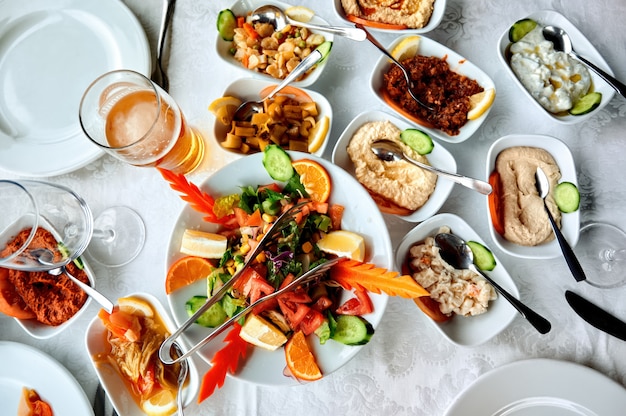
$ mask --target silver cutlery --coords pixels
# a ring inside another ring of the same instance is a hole
[[[168,31],[174,12],[176,0],[164,0],[163,7],[162,17],[157,46],[156,61],[156,67],[153,72],[151,78],[154,82],[161,86],[165,91],[169,91],[169,80],[163,65],[163,54],[167,31]]]

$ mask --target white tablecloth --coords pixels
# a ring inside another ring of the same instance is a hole
[[[551,333],[541,336],[520,316],[502,333],[481,347],[464,348],[451,345],[435,330],[411,301],[392,298],[374,339],[347,365],[317,382],[292,388],[265,388],[229,378],[224,387],[200,405],[193,404],[186,413],[190,415],[357,414],[442,415],[458,395],[482,374],[507,363],[538,357],[571,361],[591,367],[626,386],[626,343],[601,332],[582,321],[568,306],[562,294],[570,288],[601,304],[622,318],[626,318],[626,287],[603,291],[573,280],[563,259],[528,261],[517,259],[495,250],[519,288],[523,300],[554,323]],[[546,134],[562,139],[573,152],[582,196],[581,221],[602,220],[626,229],[624,167],[626,160],[626,101],[618,95],[604,109],[584,123],[571,126],[560,125],[544,116],[514,84],[497,57],[497,40],[512,22],[537,10],[553,8],[573,22],[605,58],[619,79],[626,80],[625,37],[623,27],[626,5],[622,0],[504,2],[492,0],[450,0],[439,28],[425,35],[451,48],[482,68],[495,82],[498,96],[486,121],[473,137],[462,144],[444,144],[457,160],[458,171],[474,177],[483,177],[487,149],[496,138],[513,133]],[[155,169],[131,167],[106,156],[77,171],[48,179],[71,187],[85,198],[96,214],[112,204],[124,204],[136,209],[147,223],[146,247],[135,261],[121,268],[105,268],[92,261],[97,277],[97,286],[112,299],[137,291],[148,291],[166,304],[164,285],[166,247],[174,221],[183,204]],[[233,158],[216,146],[211,135],[213,118],[206,108],[233,80],[246,75],[220,62],[215,51],[217,12],[233,3],[225,0],[178,0],[173,21],[168,70],[172,94],[187,115],[189,122],[201,131],[209,145],[208,160],[202,168],[190,177],[196,184]],[[368,109],[384,109],[368,88],[371,69],[380,55],[372,45],[337,38],[325,73],[311,88],[325,95],[334,107],[334,120],[325,157],[329,159],[335,141],[354,116]],[[93,302],[80,320],[56,338],[39,341],[27,336],[11,318],[0,317],[0,339],[30,344],[53,356],[70,370],[92,399],[98,381],[84,346],[85,329],[99,308]],[[459,214],[489,243],[488,220],[483,197],[457,185],[440,211]],[[154,55],[162,0],[125,0],[145,28]],[[310,7],[329,22],[340,24],[330,0],[305,0],[296,3]],[[414,224],[386,217],[394,245]],[[392,42],[394,35],[375,35],[385,44]],[[202,374],[208,365],[196,360]]]

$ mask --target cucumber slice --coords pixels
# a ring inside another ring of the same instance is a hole
[[[474,263],[480,270],[489,271],[493,270],[496,266],[496,262],[494,257],[492,253],[487,247],[480,243],[475,241],[468,241],[467,243],[472,251],[474,258]]]
[[[434,143],[429,135],[422,131],[417,129],[409,128],[401,132],[400,137],[401,141],[410,147],[414,150],[421,155],[425,155],[431,153],[434,147]]]
[[[234,14],[230,9],[225,9],[219,12],[217,20],[217,28],[218,32],[223,40],[228,41],[232,41],[234,38],[234,31],[237,26],[236,16]]]
[[[196,323],[202,326],[211,328],[216,327],[225,322],[227,315],[219,301],[213,305],[196,320]],[[185,305],[185,309],[190,317],[207,301],[207,297],[203,296],[194,296],[188,300]]]
[[[322,55],[322,57],[318,62],[318,64],[321,63],[326,60],[329,55],[332,48],[333,43],[330,41],[325,41],[315,49],[319,50]]]
[[[580,195],[576,185],[570,182],[561,182],[555,187],[554,194],[554,198],[557,205],[560,211],[566,213],[570,213],[578,210],[580,202]]]
[[[537,22],[531,19],[521,19],[514,23],[509,30],[508,36],[511,42],[516,42],[523,38],[523,37],[537,26]]]
[[[294,169],[292,165],[290,157],[284,149],[274,143],[269,145],[264,148],[263,165],[270,176],[274,179],[280,181],[288,181],[294,174]]]
[[[335,318],[334,331],[332,331],[331,339],[346,345],[364,345],[369,341],[374,333],[374,328],[367,320],[359,316],[351,315],[339,315]]]
[[[602,99],[602,94],[599,92],[593,92],[587,94],[579,99],[573,107],[569,111],[570,114],[575,115],[581,115],[586,114],[592,111],[597,108],[600,104]]]

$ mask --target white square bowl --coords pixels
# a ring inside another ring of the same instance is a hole
[[[526,146],[544,149],[553,156],[560,170],[562,176],[560,181],[567,181],[577,185],[577,177],[573,157],[567,145],[555,137],[540,135],[519,135],[507,135],[498,139],[491,145],[487,155],[486,178],[494,171],[497,156],[506,148],[521,146]],[[486,200],[489,219],[489,230],[492,238],[497,246],[506,253],[516,257],[532,259],[548,259],[562,256],[562,252],[556,239],[540,245],[531,247],[521,245],[508,241],[493,228],[487,199]],[[580,226],[580,210],[571,213],[563,214],[561,221],[561,230],[565,238],[573,248],[578,241]]]
[[[225,62],[237,70],[243,71],[247,76],[251,76],[269,81],[278,82],[279,80],[269,75],[245,68],[241,63],[234,58],[230,52],[232,42],[223,40],[217,32],[215,44],[217,55]],[[237,0],[229,9],[237,16],[245,16],[249,14],[258,7],[265,5],[275,5],[284,10],[293,5],[284,2],[273,0]],[[323,61],[305,77],[301,80],[292,82],[291,85],[299,87],[304,87],[309,86],[317,81],[327,64],[329,57]],[[328,25],[328,22],[316,15],[311,19],[310,23],[321,25]],[[317,32],[313,30],[312,32],[322,34],[326,40],[331,42],[335,39],[333,34]]]
[[[344,169],[354,177],[355,171],[354,165],[346,150],[351,139],[355,132],[364,124],[375,121],[383,121],[388,120],[401,130],[409,128],[415,128],[415,126],[390,114],[380,111],[366,111],[356,116],[354,120],[348,125],[337,141],[332,156],[333,163]],[[435,189],[426,203],[411,214],[406,216],[396,216],[402,219],[411,222],[420,222],[430,217],[436,213],[446,201],[455,183],[444,178],[438,178],[436,184]],[[431,165],[438,168],[448,171],[452,173],[456,173],[457,166],[454,157],[440,144],[434,141],[435,146],[430,154],[426,155]]]
[[[434,326],[448,341],[459,346],[472,347],[485,343],[505,329],[513,320],[518,313],[500,294],[496,299],[491,301],[486,312],[482,314],[468,317],[456,316],[446,322],[440,323],[428,318]],[[437,234],[439,229],[443,226],[449,227],[452,233],[467,241],[476,241],[486,246],[486,244],[470,226],[462,219],[454,214],[443,213],[434,216],[421,223],[409,231],[403,238],[396,249],[395,260],[397,270],[402,270],[402,266],[406,261],[411,246]],[[496,267],[491,271],[486,273],[497,283],[515,297],[519,299],[519,292],[513,280],[506,270],[496,257]]]
[[[575,116],[567,113],[563,114],[555,114],[551,113],[541,106],[533,97],[522,84],[513,71],[509,63],[508,52],[511,43],[508,36],[509,28],[507,28],[498,41],[498,56],[503,65],[507,70],[514,82],[537,107],[550,118],[555,121],[564,124],[573,124],[581,122],[598,113],[613,97],[615,93],[614,89],[607,84],[602,78],[589,68],[589,70],[592,80],[592,90],[602,93],[602,100],[599,106],[593,111],[586,114]],[[525,18],[535,20],[542,26],[553,25],[564,29],[571,38],[574,49],[581,55],[585,57],[610,74],[614,74],[606,62],[595,48],[583,34],[568,20],[564,16],[557,12],[552,10],[544,10],[535,12],[518,20]],[[511,25],[515,23],[511,21]]]
[[[253,78],[243,78],[234,81],[226,87],[222,96],[231,96],[239,98],[243,101],[252,100],[258,100],[261,98],[259,94],[263,89],[277,85],[277,80],[269,80]],[[328,143],[332,126],[333,112],[331,105],[325,97],[318,92],[299,87],[298,89],[308,94],[317,105],[319,113],[316,119],[318,121],[327,116],[329,119],[329,124],[325,139],[319,148],[314,154],[321,157]],[[219,144],[225,140],[227,134],[230,129],[230,125],[224,125],[214,118],[214,136]],[[223,150],[241,156],[245,156],[244,154],[236,150],[229,149],[222,147]]]
[[[404,34],[417,34],[430,32],[436,28],[440,23],[444,15],[447,3],[447,0],[435,0],[432,14],[428,22],[424,27],[417,29],[408,28],[404,29],[391,29],[380,27],[374,25],[370,26],[364,25],[369,30],[385,33]],[[350,21],[347,17],[340,0],[333,0],[333,3],[335,12],[346,24],[353,25],[354,23]]]
[[[383,77],[394,64],[389,58],[381,53],[381,57],[377,62],[373,70],[370,81],[370,87],[375,96],[388,108],[394,113],[413,123],[420,124],[420,128],[436,139],[451,143],[459,143],[468,139],[475,133],[485,120],[494,103],[479,117],[473,120],[469,120],[460,130],[459,134],[453,136],[435,128],[424,126],[422,121],[403,111],[397,111],[393,108],[382,98],[381,91],[383,87]],[[495,89],[495,84],[487,74],[468,60],[445,46],[424,36],[419,36],[419,44],[418,55],[438,57],[447,61],[451,70],[474,80],[486,90],[491,88]],[[392,51],[400,42],[415,35],[407,35],[398,38],[387,47],[387,51]]]

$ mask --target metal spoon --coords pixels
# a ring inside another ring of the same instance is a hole
[[[405,154],[397,143],[387,139],[380,139],[371,143],[371,150],[380,159],[387,162],[405,160],[419,167],[444,177],[454,182],[479,192],[485,195],[489,195],[492,191],[492,186],[486,182],[439,169],[429,165],[420,162],[411,158]]]
[[[157,47],[156,62],[156,67],[153,72],[151,78],[154,82],[161,86],[165,91],[169,91],[169,81],[166,73],[163,67],[162,58],[166,36],[174,11],[176,0],[164,0],[163,7],[162,17]]]
[[[99,304],[108,312],[111,313],[114,306],[112,302],[90,285],[86,284],[68,272],[65,266],[48,269],[48,273],[57,276],[64,274],[85,292],[89,296],[95,300]],[[42,265],[53,266],[52,259],[53,261],[53,253],[47,249],[35,249],[30,252]]]
[[[297,21],[286,16],[284,12],[279,8],[273,5],[263,5],[254,10],[250,16],[250,21],[255,22],[269,23],[277,30],[281,30],[288,25],[303,27],[310,29],[334,34],[358,41],[362,41],[366,39],[366,35],[363,30],[347,27],[339,27],[313,24],[306,22]]]
[[[410,76],[409,72],[398,60],[394,58],[392,54],[370,34],[362,24],[356,22],[355,26],[363,30],[366,34],[368,40],[384,54],[396,65],[400,68],[404,76],[407,83],[409,93],[414,100],[421,106],[429,110],[434,110],[433,108],[419,99],[414,91],[415,85],[413,81]]]
[[[435,241],[440,250],[441,257],[449,264],[456,269],[468,269],[484,277],[518,312],[534,327],[542,334],[548,333],[551,329],[551,323],[540,315],[535,312],[512,295],[476,267],[473,262],[473,253],[471,249],[464,240],[457,236],[449,233],[440,233],[435,236]]]
[[[542,198],[545,210],[546,211],[552,228],[560,247],[567,264],[576,281],[582,281],[586,279],[585,274],[578,260],[570,246],[557,225],[546,203],[545,199],[549,193],[550,187],[548,178],[544,171],[539,167],[537,167],[535,175],[536,184],[535,184],[540,197]]]
[[[263,100],[255,101],[253,100],[242,103],[236,110],[232,118],[237,121],[244,121],[248,120],[256,113],[260,113],[264,111],[263,101],[270,99],[286,86],[319,62],[322,59],[323,55],[320,51],[316,49],[299,63],[294,70],[289,73],[282,82],[273,89]]]
[[[585,58],[581,56],[573,49],[571,40],[567,33],[561,28],[554,26],[547,26],[543,28],[542,32],[545,39],[553,43],[555,50],[564,52],[586,64],[591,69],[595,72],[602,78],[622,96],[626,98],[626,85],[619,81],[614,77],[603,70]]]
[[[187,377],[188,371],[188,364],[187,360],[182,360],[180,363],[180,370],[177,381],[178,385],[177,400],[177,408],[178,416],[184,416],[183,407],[184,407],[183,400],[183,390],[185,381]],[[177,342],[172,345],[178,356],[182,356],[183,352]]]

